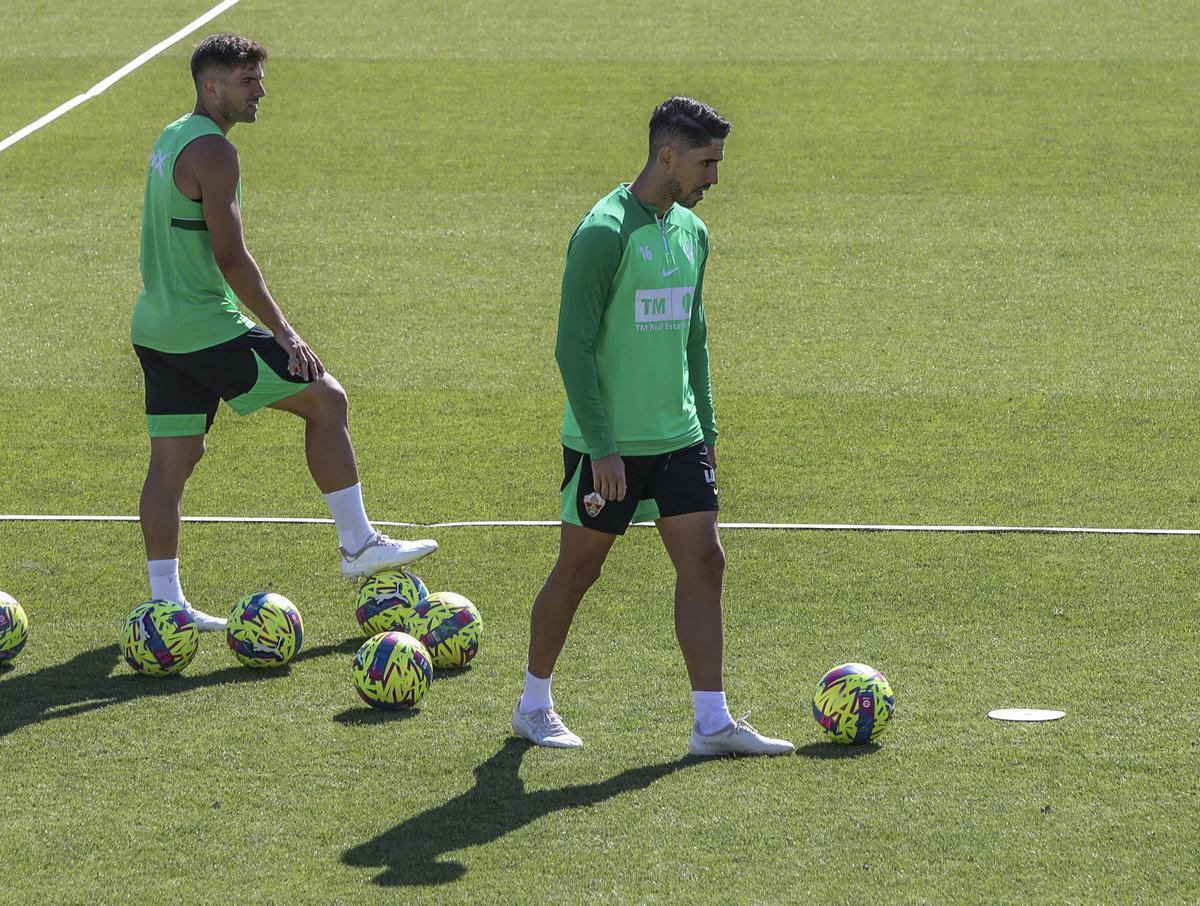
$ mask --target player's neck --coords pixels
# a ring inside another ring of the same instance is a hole
[[[629,186],[629,190],[642,204],[658,208],[659,217],[665,216],[675,202],[668,194],[665,186],[644,168]]]
[[[227,136],[234,123],[227,121],[216,112],[208,108],[198,100],[192,112],[192,115],[200,115],[210,119],[222,130],[223,134]]]

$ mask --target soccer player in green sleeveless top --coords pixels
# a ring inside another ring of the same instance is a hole
[[[236,123],[255,123],[263,91],[263,66],[268,54],[261,45],[237,35],[217,34],[199,43],[190,59],[197,100],[191,113],[166,126],[152,150],[147,171],[140,254],[143,288],[132,313],[131,338],[145,374],[147,424],[150,437],[150,464],[139,504],[152,597],[186,604],[201,631],[222,630],[226,622],[190,607],[179,581],[180,509],[185,484],[205,451],[205,437],[222,398],[241,416],[268,406],[303,418],[308,467],[329,508],[339,536],[342,573],[353,579],[407,563],[436,550],[436,541],[394,541],[373,529],[365,512],[348,426],[346,393],[282,314],[245,244],[242,231],[240,163],[236,149],[225,136]],[[239,299],[266,327],[259,327],[238,309]]]
[[[513,731],[539,745],[569,749],[583,744],[556,712],[550,692],[551,677],[575,613],[586,591],[598,578],[609,550],[631,521],[653,520],[676,570],[675,629],[691,684],[694,721],[688,749],[692,755],[775,755],[793,752],[792,743],[763,736],[743,719],[733,720],[723,692],[723,640],[721,598],[725,559],[717,529],[716,422],[711,391],[702,286],[708,254],[708,230],[691,210],[714,184],[731,125],[708,106],[686,97],[673,97],[654,110],[649,125],[649,158],[635,180],[610,192],[582,219],[568,246],[562,286],[556,354],[567,397],[561,435],[564,457],[559,558],[533,605],[525,688],[512,717]]]

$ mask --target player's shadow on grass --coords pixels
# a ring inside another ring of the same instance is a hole
[[[386,869],[373,879],[376,884],[388,886],[445,884],[460,878],[468,871],[461,863],[437,858],[447,852],[494,841],[554,811],[590,806],[626,792],[644,789],[656,780],[704,759],[689,756],[665,763],[633,768],[600,782],[527,793],[518,772],[525,752],[532,747],[527,741],[509,737],[497,753],[475,769],[475,787],[444,804],[414,816],[373,839],[346,851],[341,858],[345,864],[357,867],[381,867]]]
[[[182,674],[168,677],[150,677],[136,675],[122,667],[122,672],[110,675],[121,660],[118,646],[113,644],[86,651],[63,663],[39,669],[31,673],[1,674],[0,738],[20,728],[44,721],[73,716],[135,699],[174,694],[225,683],[263,681],[285,675],[293,665],[306,659],[338,653],[352,654],[361,643],[359,639],[350,639],[341,643],[304,649],[282,670],[254,670],[236,665],[201,675]]]

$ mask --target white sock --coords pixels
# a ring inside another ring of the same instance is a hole
[[[728,708],[724,691],[693,691],[691,694],[695,718],[700,733],[710,735],[723,729],[734,722]]]
[[[350,487],[323,495],[338,532],[340,546],[350,553],[357,553],[365,545],[373,532],[364,508],[360,482]]]
[[[147,565],[152,599],[185,603],[186,599],[183,594],[179,576],[179,559],[149,560]]]
[[[539,709],[553,707],[550,689],[552,677],[540,678],[534,676],[526,669],[526,675],[525,690],[518,704],[518,710],[527,714]]]

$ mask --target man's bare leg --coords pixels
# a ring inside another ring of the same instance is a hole
[[[299,416],[305,420],[305,447],[308,466],[314,481],[322,493],[338,531],[343,574],[349,578],[364,578],[381,571],[410,563],[436,550],[437,542],[432,540],[408,541],[391,539],[373,529],[366,514],[348,423],[348,402],[344,389],[332,375],[326,372],[302,391],[275,403],[273,407]]]
[[[568,729],[554,710],[550,687],[553,670],[564,645],[575,614],[585,594],[598,578],[605,560],[617,536],[563,522],[560,537],[560,550],[558,560],[535,600],[530,616],[530,640],[525,690],[513,714],[513,727],[518,734],[540,745],[568,748],[582,746],[582,740]]]
[[[149,467],[140,500],[139,512],[147,556],[152,599],[170,600],[183,604],[191,611],[197,628],[203,631],[217,631],[225,629],[225,621],[192,608],[184,595],[179,577],[179,549],[182,499],[186,483],[205,451],[204,434],[179,437],[152,437]]]

